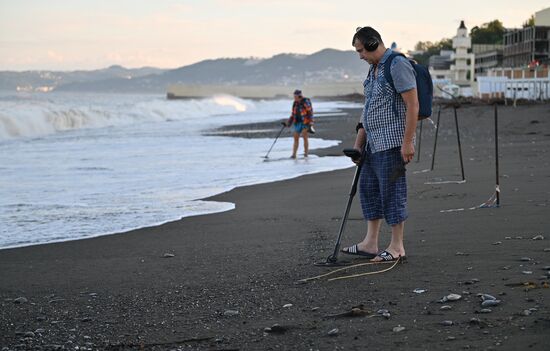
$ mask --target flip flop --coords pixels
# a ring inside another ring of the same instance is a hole
[[[385,250],[375,256],[381,258],[380,262],[384,261],[385,262],[390,262],[399,260],[405,260],[406,258],[406,256],[401,256],[395,257],[389,252]]]
[[[357,244],[354,245],[341,250],[342,252],[347,254],[352,255],[360,256],[371,259],[376,257],[378,255],[371,253],[370,253],[360,250],[359,249]]]

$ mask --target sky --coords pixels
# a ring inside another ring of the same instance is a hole
[[[454,36],[462,19],[468,29],[499,18],[507,28],[518,27],[537,11],[550,7],[550,0],[474,0],[448,1],[418,0],[369,2],[364,0],[315,1],[305,0],[0,0],[0,71],[96,69],[116,65],[132,68],[151,66],[161,68],[176,68],[207,59],[226,57],[253,57],[266,58],[281,53],[310,54],[326,48],[352,50],[351,39],[357,26],[371,26],[378,30],[386,44],[395,41],[402,50],[412,49],[418,41],[436,41]]]

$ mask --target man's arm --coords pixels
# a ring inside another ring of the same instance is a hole
[[[401,151],[404,162],[410,162],[413,158],[415,151],[413,142],[416,130],[417,121],[418,119],[419,107],[416,87],[401,93],[401,95],[406,106],[406,114],[405,131]]]
[[[363,127],[360,127],[357,131],[356,139],[354,145],[354,149],[355,149],[362,153],[365,146],[366,140],[366,135],[365,131]],[[352,160],[356,163],[357,163],[361,160]]]

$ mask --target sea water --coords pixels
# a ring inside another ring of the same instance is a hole
[[[49,93],[45,94],[5,94],[0,94],[0,248],[5,248],[78,239],[152,226],[189,216],[232,210],[236,204],[201,200],[237,187],[292,178],[302,175],[350,167],[351,163],[344,157],[315,157],[290,160],[292,140],[287,129],[280,137],[269,156],[278,162],[264,162],[265,155],[280,128],[279,122],[289,115],[292,100],[249,100],[223,95],[200,99],[170,100],[158,95]],[[273,121],[273,138],[244,139],[221,135],[204,135],[213,129],[221,126]],[[328,114],[337,114],[340,108],[357,106],[344,102],[313,102],[318,119]],[[310,149],[336,146],[340,141],[310,138]]]

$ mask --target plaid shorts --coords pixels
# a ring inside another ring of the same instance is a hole
[[[399,177],[394,183],[390,181],[393,170],[403,162],[399,146],[391,149],[374,153],[370,153],[370,148],[367,148],[365,160],[362,166],[360,177],[360,196],[362,212],[366,220],[372,220],[384,218],[389,225],[396,225],[406,220],[408,216],[406,207],[407,203],[407,191],[406,176]]]

